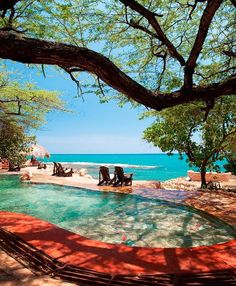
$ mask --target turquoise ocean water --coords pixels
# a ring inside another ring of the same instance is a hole
[[[92,175],[94,178],[98,178],[98,174],[99,166],[104,165],[108,166],[111,173],[113,173],[115,164],[116,165],[122,166],[126,172],[134,173],[134,180],[159,180],[161,181],[174,178],[187,176],[187,170],[195,168],[189,167],[185,160],[180,160],[177,154],[170,156],[166,154],[51,154],[50,159],[44,159],[45,162],[61,162],[64,166],[72,167],[78,169],[85,168],[88,170],[88,174]],[[224,163],[220,163],[221,167]]]

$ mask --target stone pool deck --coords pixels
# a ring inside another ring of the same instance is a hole
[[[0,212],[0,226],[16,235],[51,256],[65,263],[115,275],[119,274],[126,275],[151,274],[188,273],[206,273],[212,271],[228,270],[236,275],[236,239],[225,243],[209,246],[204,246],[188,248],[159,248],[129,247],[122,244],[117,245],[91,240],[60,228],[54,225],[26,215],[6,212]],[[32,183],[50,183],[69,186],[87,188],[94,190],[110,191],[130,193],[141,195],[146,197],[159,198],[179,203],[183,203],[207,212],[227,222],[236,228],[236,194],[222,191],[212,192],[190,191],[162,190],[155,189],[155,181],[148,185],[143,182],[138,182],[132,187],[113,188],[109,187],[98,187],[93,180],[83,180],[77,177],[73,178],[61,178],[53,177],[45,173],[38,173],[33,176]]]

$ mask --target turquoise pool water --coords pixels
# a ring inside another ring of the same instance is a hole
[[[38,185],[34,185],[27,183],[21,183],[17,176],[0,176],[0,210],[16,212],[28,214],[50,222],[68,230],[75,232],[92,239],[113,243],[123,243],[133,246],[164,247],[188,247],[202,245],[211,245],[217,243],[224,242],[235,238],[235,232],[231,227],[217,219],[191,208],[160,200],[147,199],[139,196],[113,193],[98,192],[89,190],[58,186],[46,184]]]

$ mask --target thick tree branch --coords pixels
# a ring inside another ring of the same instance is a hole
[[[231,129],[228,133],[224,135],[222,139],[219,143],[218,146],[213,149],[207,158],[207,162],[212,156],[216,155],[216,159],[218,157],[219,153],[227,147],[228,143],[225,144],[227,145],[223,145],[223,144],[228,137],[234,134],[236,134],[236,128]]]
[[[4,18],[7,11],[8,10],[12,10],[10,11],[14,10],[14,5],[18,2],[22,0],[1,0],[0,3],[0,11],[2,11],[2,13],[1,17]]]
[[[232,57],[236,57],[236,52],[230,51],[223,51],[223,55],[224,54],[227,56]]]
[[[193,134],[193,131],[196,126],[195,121],[190,128],[188,133],[188,137],[186,141],[183,142],[183,145],[185,150],[184,151],[188,157],[191,162],[195,162],[196,160],[196,159],[193,152],[192,144],[193,144],[191,140],[192,139],[190,139]]]
[[[191,90],[193,85],[193,76],[194,70],[196,66],[196,62],[201,51],[207,35],[209,27],[216,12],[220,6],[222,4],[223,0],[208,0],[207,6],[206,7],[201,18],[198,33],[188,59],[186,63],[185,70],[185,76],[184,83],[185,89]]]
[[[188,91],[184,89],[178,90],[168,94],[169,93],[158,93],[157,96],[159,99],[160,97],[162,109],[166,108],[185,103],[189,103],[195,101],[212,101],[217,98],[224,95],[236,95],[236,74],[234,74],[225,80],[225,81],[218,83],[211,84],[207,86],[201,86],[193,87],[191,91]],[[157,106],[156,110],[160,110]]]
[[[185,64],[185,61],[183,57],[178,52],[174,46],[169,40],[162,30],[156,18],[158,16],[156,13],[152,12],[137,2],[133,0],[120,0],[124,5],[129,7],[133,10],[137,12],[144,17],[145,17],[152,27],[156,33],[157,36],[159,40],[165,44],[169,51],[172,56],[177,59],[182,66],[186,65]]]
[[[190,92],[183,89],[170,93],[166,93],[154,92],[147,89],[132,79],[122,71],[107,58],[98,53],[88,49],[65,44],[23,37],[19,37],[8,32],[0,31],[0,58],[13,60],[24,63],[39,64],[44,64],[62,66],[68,69],[73,68],[78,68],[96,75],[107,84],[116,90],[139,103],[156,110],[160,110],[169,107],[198,100],[204,101],[213,99],[223,95],[229,95],[236,94],[236,75],[232,76],[223,82],[217,83],[202,87],[194,87]]]
[[[24,63],[43,64],[62,66],[67,69],[75,67],[94,74],[100,78],[107,84],[135,101],[153,108],[159,104],[159,100],[153,93],[134,81],[113,64],[109,59],[100,54],[86,48],[81,47],[77,47],[70,45],[22,37],[12,34],[8,32],[0,31],[0,58],[10,59]]]
[[[206,121],[210,112],[214,107],[215,103],[214,99],[206,101],[206,107],[201,109],[201,110],[205,112],[203,120],[203,122],[207,122]]]
[[[236,0],[231,0],[231,2],[234,6],[236,9]]]
[[[7,10],[13,8],[16,3],[22,0],[1,0],[0,5],[0,10]]]

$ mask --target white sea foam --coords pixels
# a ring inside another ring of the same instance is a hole
[[[131,168],[148,169],[153,169],[161,167],[159,166],[140,165],[133,165],[117,163],[104,163],[86,162],[59,162],[63,164],[74,165],[89,166],[93,167],[94,166],[106,166],[110,167],[119,166],[126,168]],[[48,163],[52,163],[54,162],[50,162]]]

